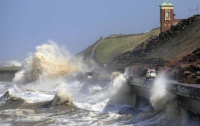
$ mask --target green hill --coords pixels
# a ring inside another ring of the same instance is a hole
[[[97,46],[96,51],[96,58],[98,62],[103,63],[109,63],[114,59],[112,58],[124,52],[133,50],[134,49],[143,42],[147,39],[152,36],[157,36],[159,34],[160,30],[158,28],[146,33],[131,35],[126,35],[122,36],[108,37],[100,41],[102,42]]]

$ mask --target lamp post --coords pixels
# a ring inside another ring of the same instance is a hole
[[[189,18],[190,16],[190,6],[188,6],[189,12]]]
[[[198,13],[198,3],[197,5],[197,15]]]

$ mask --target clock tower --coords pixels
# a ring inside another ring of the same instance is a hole
[[[172,25],[174,25],[179,24],[177,23],[181,20],[178,20],[174,19],[174,5],[169,2],[167,1],[169,0],[167,0],[162,4],[160,6],[160,32],[164,32],[170,29]]]

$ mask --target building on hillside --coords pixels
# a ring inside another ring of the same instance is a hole
[[[179,24],[177,23],[181,21],[181,19],[174,19],[175,14],[174,13],[174,5],[169,2],[167,1],[169,0],[167,0],[162,4],[160,6],[160,32],[164,32],[170,29],[172,25],[174,25]]]

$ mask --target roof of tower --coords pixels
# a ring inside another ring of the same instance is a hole
[[[165,2],[159,6],[164,7],[164,6],[167,7],[173,7],[174,5],[169,2],[168,1],[169,0],[165,0],[167,1]]]

